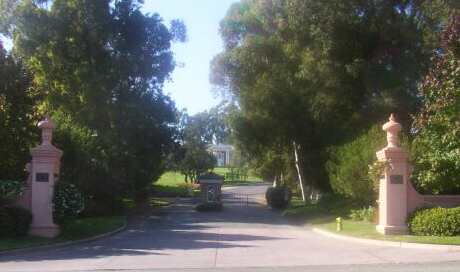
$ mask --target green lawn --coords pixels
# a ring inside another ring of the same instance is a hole
[[[188,193],[187,186],[188,186],[185,182],[185,177],[178,172],[168,171],[162,175],[158,181],[154,183],[153,188],[154,186],[154,194],[159,196],[172,197],[186,197],[190,196],[189,191]]]
[[[126,220],[124,216],[108,216],[106,217],[78,218],[65,223],[61,228],[62,234],[56,238],[51,239],[31,236],[14,238],[4,238],[0,239],[0,251],[44,245],[77,240],[91,237],[112,231],[119,228],[124,224]]]
[[[180,172],[169,171],[164,173],[157,182],[153,184],[155,195],[169,197],[175,197],[177,196],[182,197],[186,197],[190,196],[190,195],[186,187],[191,186],[185,183],[185,177]],[[255,176],[249,175],[246,181],[224,181],[224,185],[229,185],[248,184],[256,182],[260,182],[263,180]],[[220,175],[225,176],[226,173],[230,172],[230,168],[222,167],[218,167],[212,171]],[[194,191],[196,194],[196,189]]]
[[[301,223],[311,224],[315,227],[339,234],[352,236],[360,238],[373,239],[390,241],[435,244],[460,245],[460,236],[448,237],[426,236],[402,235],[382,235],[376,231],[375,224],[365,221],[354,221],[348,218],[351,209],[357,208],[350,203],[343,200],[336,200],[332,199],[324,203],[314,204],[305,204],[297,198],[294,197],[290,205],[283,213],[284,216]],[[336,217],[342,217],[343,223],[343,228],[341,232],[336,231]]]
[[[232,180],[226,180],[224,181],[224,185],[229,185],[248,184],[253,183],[262,182],[262,180],[261,178],[254,175],[251,175],[251,171],[249,171],[248,175],[246,180],[236,180],[230,181]],[[217,167],[212,171],[220,175],[225,176],[226,174],[231,172],[231,169],[227,167]]]

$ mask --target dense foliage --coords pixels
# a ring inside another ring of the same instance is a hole
[[[0,180],[0,206],[7,204],[15,200],[20,196],[24,189],[24,182],[19,181],[7,180]]]
[[[213,129],[211,118],[207,111],[191,116],[184,114],[181,119],[181,133],[180,146],[176,149],[175,156],[175,161],[176,169],[180,171],[185,177],[185,181],[196,182],[198,177],[198,176],[211,170],[216,166],[216,159],[207,149],[209,144],[211,144],[219,132]]]
[[[409,227],[412,234],[416,235],[433,236],[451,236],[460,235],[460,207],[455,208],[438,208],[424,209],[416,211],[409,217],[408,222]]]
[[[354,200],[364,205],[373,205],[376,199],[375,186],[375,180],[371,179],[368,174],[369,170],[369,165],[373,163],[376,159],[376,151],[384,147],[386,142],[386,134],[382,131],[381,126],[374,126],[364,134],[358,137],[351,142],[332,149],[330,153],[330,158],[326,166],[333,191],[344,196]]]
[[[299,155],[300,169],[308,188],[325,189],[329,188],[325,166],[330,146],[339,145],[354,138],[363,130],[383,119],[391,112],[395,112],[407,129],[409,114],[417,109],[417,84],[427,65],[430,53],[436,43],[435,37],[446,10],[442,1],[378,1],[254,0],[242,0],[231,7],[222,22],[220,31],[225,45],[224,52],[216,56],[211,65],[212,70],[211,81],[238,102],[240,113],[234,119],[233,125],[238,143],[255,160],[265,161],[267,152],[279,153],[277,157],[284,159],[277,170],[277,174],[292,172],[293,167],[289,166],[295,145]]]
[[[60,181],[56,185],[54,189],[53,208],[53,216],[56,222],[63,222],[64,220],[78,216],[85,208],[85,202],[83,194],[77,189],[75,185],[68,183]]]
[[[35,100],[37,96],[36,90],[32,86],[32,78],[24,66],[21,60],[14,57],[11,53],[7,53],[0,42],[0,126],[0,137],[1,141],[0,150],[2,157],[0,161],[0,179],[26,180],[24,168],[29,158],[29,149],[36,138],[36,129],[33,124],[37,120],[34,112]]]
[[[198,177],[202,174],[210,171],[214,168],[216,164],[216,160],[214,156],[207,151],[206,146],[199,145],[191,143],[184,144],[184,155],[179,164],[179,168],[181,173],[185,176],[185,181],[196,182]]]
[[[370,206],[366,208],[356,209],[352,209],[350,212],[350,218],[355,221],[362,221],[373,222],[376,211],[376,210],[374,207]]]
[[[423,99],[422,111],[416,116],[415,125],[416,135],[413,146],[415,167],[414,178],[417,188],[423,192],[449,194],[460,194],[460,188],[460,15],[454,14],[442,35],[442,48],[435,53],[432,66],[421,87],[421,95]]]
[[[170,44],[176,40],[183,41],[185,37],[185,26],[179,21],[174,21],[169,29],[158,14],[145,14],[141,12],[141,1],[127,0],[101,1],[79,0],[59,0],[55,1],[9,1],[14,17],[6,28],[14,40],[13,52],[22,58],[33,75],[33,83],[42,95],[37,112],[42,115],[49,112],[58,124],[55,140],[56,145],[64,151],[61,178],[75,184],[93,200],[103,204],[111,203],[124,197],[145,193],[149,185],[160,176],[164,168],[164,158],[169,151],[175,136],[176,110],[173,102],[162,91],[163,84],[169,77],[175,66]],[[21,148],[28,145],[19,144]]]

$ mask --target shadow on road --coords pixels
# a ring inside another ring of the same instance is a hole
[[[100,258],[110,256],[159,255],[165,255],[164,250],[195,250],[215,248],[252,247],[248,242],[259,240],[270,240],[281,239],[278,237],[222,233],[218,232],[222,226],[233,228],[257,226],[258,227],[278,225],[287,225],[286,221],[276,212],[271,210],[254,200],[254,196],[259,196],[265,191],[265,187],[256,186],[246,193],[247,197],[242,202],[238,196],[244,195],[244,189],[236,189],[229,192],[224,192],[224,210],[220,212],[209,212],[201,213],[193,210],[197,200],[180,199],[172,206],[159,210],[154,210],[145,215],[134,218],[130,223],[127,230],[114,236],[101,240],[66,247],[0,256],[0,262],[15,261],[69,260],[74,259]]]

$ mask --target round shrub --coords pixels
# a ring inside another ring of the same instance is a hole
[[[55,187],[54,197],[53,201],[54,207],[54,218],[56,222],[61,222],[67,218],[71,218],[76,216],[80,214],[83,210],[85,206],[83,194],[80,192],[74,184],[63,182],[59,182]]]
[[[291,192],[289,188],[284,186],[280,186],[282,187],[271,187],[267,189],[266,194],[266,200],[268,205],[273,208],[278,209],[283,209],[287,207],[291,199]]]
[[[460,207],[454,208],[441,208],[437,207],[439,208],[422,209],[416,211],[409,217],[408,222],[409,228],[412,234],[416,235],[429,236],[453,236],[460,235]]]
[[[2,237],[23,236],[27,235],[32,219],[32,215],[30,211],[21,207],[7,206],[0,208],[0,236]]]

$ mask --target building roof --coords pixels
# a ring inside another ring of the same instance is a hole
[[[225,144],[211,144],[209,145],[208,146],[208,150],[215,151],[233,151],[234,149],[235,148],[231,145]]]

